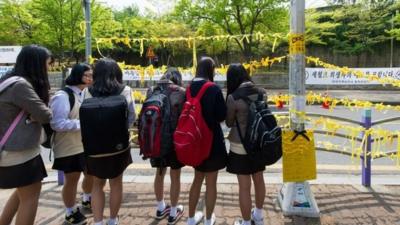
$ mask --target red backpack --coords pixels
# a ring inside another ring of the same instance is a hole
[[[178,121],[178,124],[173,136],[174,138],[174,143],[177,157],[180,162],[186,165],[193,166],[198,166],[209,156],[213,139],[213,133],[205,121],[202,114],[202,109],[200,101],[203,95],[208,88],[214,84],[211,82],[206,82],[195,97],[191,97],[190,85],[186,91],[186,101]]]

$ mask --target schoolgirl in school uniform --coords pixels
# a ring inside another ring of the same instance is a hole
[[[189,225],[199,224],[203,216],[203,212],[195,212],[199,198],[201,189],[204,179],[206,180],[206,215],[204,221],[204,225],[212,225],[216,223],[216,218],[214,213],[213,213],[217,196],[217,183],[218,171],[226,167],[227,159],[227,153],[225,145],[224,136],[221,128],[220,123],[224,121],[226,116],[226,106],[221,89],[216,85],[211,85],[205,92],[201,99],[202,113],[204,119],[208,126],[213,132],[213,138],[210,155],[201,165],[195,167],[195,174],[193,182],[190,189],[189,198],[189,217],[187,223]],[[203,85],[208,81],[213,81],[215,70],[215,64],[212,58],[208,57],[203,57],[199,62],[196,71],[196,76],[193,80],[190,86],[191,96],[195,96],[200,90]]]
[[[108,225],[114,225],[118,224],[118,212],[121,205],[123,192],[122,181],[123,171],[132,163],[132,159],[130,151],[130,145],[127,148],[117,152],[101,155],[86,155],[86,161],[87,173],[93,176],[92,201],[92,210],[93,212],[95,225],[103,225],[103,215],[105,203],[105,198],[104,187],[108,179],[110,186],[110,216],[107,222]],[[100,96],[121,95],[125,97],[127,105],[128,126],[120,129],[127,129],[133,125],[135,118],[134,103],[131,88],[123,85],[122,76],[122,71],[116,62],[111,59],[104,58],[97,61],[94,67],[93,74],[94,81],[92,86],[84,93],[84,99],[92,98],[93,95]],[[94,129],[108,129],[105,127],[93,128]],[[83,121],[81,116],[81,122]]]
[[[235,99],[233,96],[243,96],[247,97],[251,100],[256,100],[259,95],[263,95],[264,100],[266,97],[265,90],[256,87],[243,65],[239,64],[231,64],[228,69],[227,74],[227,110],[226,125],[231,128],[228,138],[230,142],[230,149],[228,159],[227,171],[232,174],[236,174],[239,182],[239,201],[243,219],[235,221],[235,225],[248,225],[252,224],[259,225],[263,225],[263,207],[265,196],[265,184],[263,174],[265,169],[265,165],[252,158],[249,158],[241,142],[240,133],[244,138],[247,125],[247,118],[249,106],[247,102],[240,98]],[[252,180],[255,191],[255,208],[252,209],[251,190]],[[241,133],[237,130],[239,126]]]
[[[0,217],[0,224],[11,224],[16,214],[15,224],[22,225],[29,225],[34,224],[43,178],[47,176],[46,170],[40,154],[41,149],[40,145],[45,140],[45,136],[42,125],[49,123],[52,117],[52,112],[47,106],[49,99],[49,94],[48,69],[51,62],[51,54],[46,48],[35,45],[30,45],[22,48],[17,58],[16,63],[12,71],[0,79],[0,158],[0,189],[15,189],[4,206],[3,210]],[[9,81],[9,85],[5,84]]]
[[[64,184],[62,190],[62,196],[64,204],[66,208],[65,221],[68,224],[82,224],[86,223],[86,218],[82,213],[75,203],[78,183],[81,173],[84,173],[84,178],[82,184],[83,194],[82,207],[90,212],[91,208],[91,199],[92,177],[85,173],[86,169],[85,160],[81,138],[79,115],[79,109],[82,102],[82,91],[91,84],[93,79],[92,74],[92,70],[90,66],[86,64],[81,63],[75,65],[72,69],[70,74],[65,81],[67,86],[63,89],[55,93],[50,102],[50,106],[53,113],[53,118],[50,124],[54,131],[52,143],[52,149],[54,153],[54,163],[52,168],[64,172]]]
[[[152,168],[157,168],[154,181],[154,191],[157,202],[156,219],[162,219],[168,216],[168,225],[176,224],[182,216],[184,212],[184,208],[183,205],[178,205],[178,203],[180,192],[180,179],[181,169],[184,165],[177,160],[175,149],[171,149],[166,157],[160,158],[151,158],[150,161]],[[182,110],[185,99],[185,89],[181,87],[182,85],[182,76],[178,69],[171,67],[165,73],[157,83],[158,84],[154,87],[148,89],[147,96],[151,96],[153,92],[154,88],[160,88],[167,91],[171,107],[171,111],[170,114],[172,118],[171,121],[172,130],[175,130],[179,116]],[[170,167],[170,179],[171,177],[170,194],[171,204],[167,205],[164,200],[164,179],[168,167]]]

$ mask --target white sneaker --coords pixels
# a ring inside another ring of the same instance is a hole
[[[252,209],[251,214],[251,219],[253,223],[254,221],[254,225],[264,225],[264,220],[263,218],[259,219],[260,218],[255,218],[254,213],[254,209]]]
[[[203,218],[203,213],[201,211],[197,211],[194,216],[194,221],[190,221],[190,219],[187,220],[187,225],[198,225],[201,221]]]
[[[115,222],[111,222],[110,220],[107,221],[107,225],[118,225],[119,223],[119,218],[117,217]]]
[[[212,215],[209,221],[209,223],[207,223],[207,220],[205,216],[204,218],[204,225],[214,225],[216,221],[216,218],[214,213],[212,213]]]
[[[246,224],[244,220],[242,219],[236,219],[234,223],[234,225],[242,225]],[[250,223],[249,225],[251,225],[251,220]]]
[[[237,219],[236,221],[235,219],[234,225],[242,225],[242,220],[241,219]]]

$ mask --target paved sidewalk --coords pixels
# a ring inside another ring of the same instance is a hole
[[[283,217],[279,207],[275,201],[279,185],[267,184],[266,202],[264,207],[266,214],[266,225],[365,225],[382,225],[380,224],[395,225],[400,224],[400,186],[389,186],[377,185],[370,189],[367,189],[359,185],[332,185],[318,184],[312,185],[312,189],[321,212],[321,218],[315,219],[296,217]],[[153,219],[155,203],[151,183],[124,183],[124,193],[123,203],[120,212],[120,224],[123,225],[167,225],[166,220],[158,221]],[[61,199],[61,187],[53,182],[43,184],[42,194],[40,200],[40,204],[35,224],[42,225],[61,225],[63,222],[64,211]],[[218,197],[215,212],[217,219],[217,223],[222,225],[233,224],[234,220],[241,216],[238,204],[238,184],[218,184]],[[185,214],[181,221],[177,224],[184,225],[187,217],[188,191],[190,187],[189,183],[182,184],[181,198],[181,202],[185,207]],[[11,191],[9,190],[0,190],[0,208],[1,210]],[[203,209],[204,202],[200,200],[199,209]],[[93,218],[89,216],[89,224],[93,224]],[[166,197],[167,203],[169,196],[167,190]],[[105,209],[105,215],[108,215],[108,209]],[[202,192],[201,200],[204,197],[204,192]]]

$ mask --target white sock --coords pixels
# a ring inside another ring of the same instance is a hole
[[[83,193],[82,198],[83,201],[86,202],[87,202],[91,200],[91,194],[89,193]]]
[[[187,221],[187,225],[195,225],[196,221],[195,221],[194,217],[189,217]]]
[[[109,218],[108,223],[108,225],[113,225],[117,224],[118,220],[117,218]]]
[[[75,208],[75,204],[74,206],[70,208],[66,208],[66,215],[69,216],[72,214],[73,214]]]
[[[254,215],[256,219],[263,219],[263,209],[260,209],[256,207],[254,211]]]
[[[176,207],[171,207],[170,210],[170,216],[175,217],[177,213],[177,207],[175,206]]]
[[[166,205],[164,200],[160,201],[157,203],[157,210],[159,211],[163,211],[165,209]]]
[[[204,225],[211,225],[211,217],[210,219],[206,219]]]
[[[99,221],[101,222],[95,222],[94,225],[104,225],[103,222],[104,221]]]
[[[251,225],[251,220],[245,221],[244,219],[241,224],[242,225]]]

